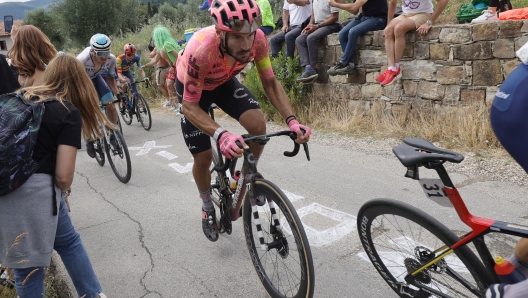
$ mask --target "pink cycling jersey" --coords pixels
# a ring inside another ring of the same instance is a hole
[[[193,36],[185,48],[183,55],[177,59],[177,79],[184,84],[183,100],[191,102],[199,102],[203,90],[211,91],[229,80],[243,70],[248,63],[241,63],[237,62],[231,69],[227,60],[220,50],[220,39],[217,34],[215,26],[210,26],[195,32]],[[254,60],[260,77],[265,79],[274,77],[274,75],[269,57],[269,47],[268,42],[264,34],[261,30],[257,30],[253,46],[251,50],[251,57],[250,61]]]

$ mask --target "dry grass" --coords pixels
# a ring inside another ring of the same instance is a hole
[[[389,109],[389,104],[382,100],[372,102],[364,101],[352,107],[345,101],[326,101],[313,97],[307,106],[296,108],[296,112],[304,122],[321,132],[328,131],[337,131],[347,135],[358,137],[369,136],[379,138],[389,137],[399,139],[407,137],[418,137],[440,144],[443,148],[462,151],[482,152],[501,151],[499,142],[494,135],[489,120],[489,108],[482,103],[475,103],[463,106],[444,106],[437,108],[424,106],[411,108],[410,104],[399,105]]]

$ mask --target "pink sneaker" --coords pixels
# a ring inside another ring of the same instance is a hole
[[[386,86],[386,85],[390,85],[398,79],[401,78],[401,70],[399,67],[396,71],[388,70],[388,71],[382,83],[381,81],[381,85]]]
[[[387,74],[389,70],[388,68],[387,70],[376,77],[376,81],[380,82],[381,84],[384,81]]]

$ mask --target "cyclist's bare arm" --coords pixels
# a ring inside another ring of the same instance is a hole
[[[270,78],[261,78],[262,84],[265,92],[271,103],[280,114],[283,119],[285,119],[293,114],[292,108],[289,101],[288,97],[282,85],[278,81],[275,77]],[[309,135],[299,135],[296,142],[301,143],[306,143],[309,139]]]

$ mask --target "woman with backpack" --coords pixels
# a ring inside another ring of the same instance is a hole
[[[101,137],[100,124],[111,126],[99,107],[97,93],[81,62],[71,56],[65,55],[52,59],[43,75],[42,86],[28,87],[18,90],[17,94],[25,100],[43,104],[45,108],[33,152],[32,159],[40,166],[24,183],[0,198],[0,263],[14,269],[17,295],[22,298],[41,298],[44,293],[44,268],[50,265],[52,250],[56,250],[60,256],[80,297],[91,298],[98,297],[105,298],[79,234],[75,230],[70,220],[68,200],[74,175],[77,149],[81,148],[81,133],[86,140]],[[21,100],[12,96],[10,100]],[[3,130],[0,126],[0,137]]]

